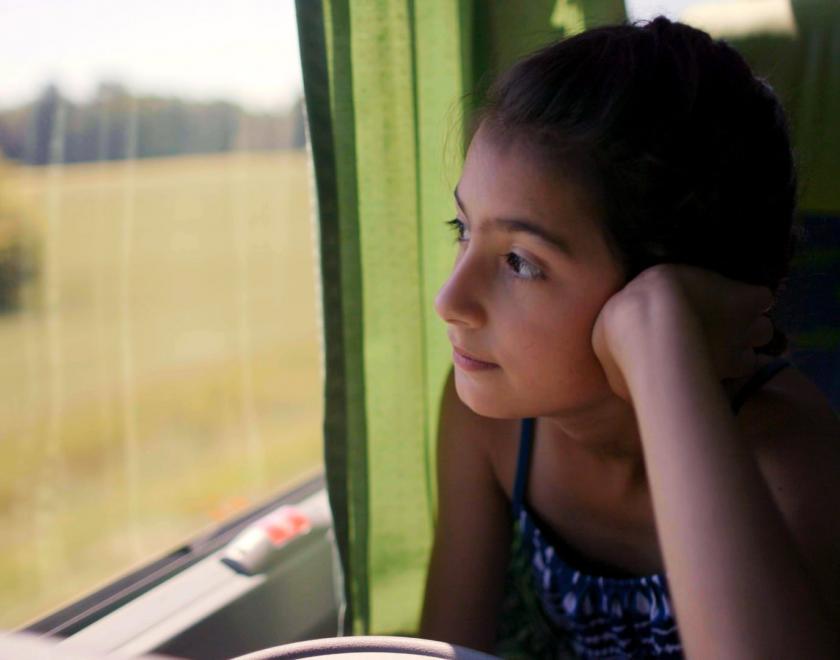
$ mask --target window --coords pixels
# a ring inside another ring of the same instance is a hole
[[[198,5],[187,0],[64,3],[59,0],[0,0],[0,250],[0,524],[3,534],[0,573],[0,629],[16,628],[164,553],[321,470],[321,379],[315,258],[295,17],[293,0],[216,0]]]

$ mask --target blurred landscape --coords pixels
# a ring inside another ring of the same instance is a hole
[[[173,548],[318,469],[321,461],[321,387],[315,263],[306,153],[299,148],[303,133],[294,108],[283,120],[247,114],[228,104],[204,104],[131,97],[107,87],[88,105],[65,104],[56,88],[49,88],[33,104],[0,114],[0,144],[7,157],[0,165],[0,525],[4,531],[0,570],[0,628],[13,628]]]

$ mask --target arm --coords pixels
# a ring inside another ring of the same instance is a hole
[[[480,417],[467,408],[457,397],[451,372],[443,395],[438,442],[438,517],[434,543],[427,579],[420,635],[425,638],[441,640],[479,650],[491,651],[495,639],[511,540],[509,502],[494,476],[489,456],[488,441],[499,434],[499,425],[508,423]]]
[[[719,380],[718,360],[709,347],[709,334],[687,303],[687,296],[660,271],[609,312],[605,333],[614,364],[618,367],[636,411],[660,542],[684,647],[689,658],[766,658],[788,655],[812,658],[834,657],[838,647],[831,603],[836,603],[837,574],[810,560],[808,542],[834,543],[829,537],[806,540],[804,549],[776,504],[749,445],[740,434]],[[823,516],[835,515],[838,502],[810,502],[811,507],[824,507]]]

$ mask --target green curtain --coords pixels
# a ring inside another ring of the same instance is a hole
[[[450,269],[455,247],[443,222],[454,215],[452,195],[464,153],[465,120],[493,76],[522,54],[559,37],[598,24],[625,20],[623,0],[530,0],[526,3],[490,0],[296,0],[309,133],[317,194],[325,353],[325,463],[346,596],[345,634],[416,633],[435,512],[434,446],[439,396],[450,364],[445,329],[431,308],[434,295]],[[802,31],[815,37],[797,41],[762,38],[742,42],[755,66],[767,70],[787,101],[814,172],[804,200],[808,208],[837,211],[836,156],[840,136],[838,94],[837,20],[814,19],[815,8],[832,6],[835,1],[797,0],[794,6]],[[792,54],[778,62],[778,52]]]

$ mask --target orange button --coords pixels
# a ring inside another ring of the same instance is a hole
[[[306,533],[311,530],[311,521],[303,512],[293,506],[285,506],[280,509],[260,522],[260,526],[264,529],[272,543],[276,546],[283,545],[296,536]]]

